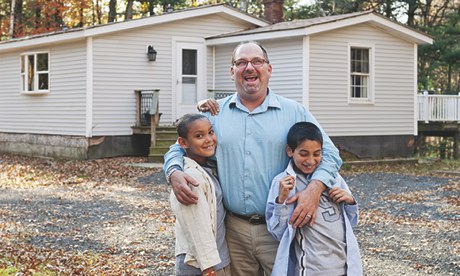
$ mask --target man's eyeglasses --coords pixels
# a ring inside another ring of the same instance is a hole
[[[254,67],[260,67],[264,65],[264,63],[268,63],[269,62],[264,59],[259,58],[255,58],[251,60],[250,61],[242,59],[236,60],[233,63],[236,67],[241,68],[246,68],[250,62]]]

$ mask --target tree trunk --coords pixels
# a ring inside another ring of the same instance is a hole
[[[417,4],[415,0],[407,0],[408,5],[408,9],[407,14],[408,15],[407,24],[408,26],[412,26],[412,28],[415,24],[415,15],[417,8]]]
[[[102,24],[102,18],[101,9],[100,5],[99,0],[96,0],[96,7],[97,23],[98,25]]]
[[[34,24],[35,28],[33,29],[38,30],[41,26],[41,5],[37,4],[35,7],[35,20]]]
[[[392,18],[392,2],[394,1],[390,0],[386,0],[385,3],[386,3],[385,8],[385,16],[388,18]]]
[[[11,40],[14,36],[14,32],[15,14],[15,0],[11,0],[11,4],[10,19],[9,34],[8,36]]]
[[[133,15],[133,4],[134,0],[127,0],[127,4],[125,14],[125,20],[129,20],[132,19]]]
[[[85,4],[81,3],[79,9],[79,22],[78,27],[83,27],[84,25],[84,5]]]
[[[153,16],[154,14],[154,2],[153,0],[149,0],[149,7],[148,5],[149,16]]]
[[[117,6],[117,1],[115,0],[110,0],[109,5],[109,9],[108,22],[113,22],[116,20],[117,10],[116,12]]]
[[[64,1],[60,1],[58,2],[60,7],[59,11],[56,12],[54,16],[55,16],[55,21],[58,29],[62,30],[65,26],[64,25],[63,16],[61,11],[63,6],[64,6]]]
[[[23,0],[15,0],[14,15],[15,13],[14,24],[13,37],[16,37],[24,35],[23,32]]]
[[[447,66],[448,66],[448,74],[447,87],[447,91],[450,95],[452,91],[452,64],[449,63]]]

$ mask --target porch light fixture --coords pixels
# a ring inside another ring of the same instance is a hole
[[[147,48],[147,52],[148,60],[151,61],[156,61],[157,51],[152,47],[154,46],[150,45]]]

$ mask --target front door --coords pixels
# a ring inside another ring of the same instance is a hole
[[[203,58],[204,56],[204,44],[199,42],[188,42],[176,41],[176,56],[175,54],[176,61],[176,94],[176,119],[187,113],[197,113],[196,105],[199,100],[203,99],[206,95],[204,87],[204,80],[205,70]]]

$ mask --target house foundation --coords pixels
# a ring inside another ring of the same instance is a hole
[[[411,135],[400,135],[396,136],[362,136],[340,137],[330,137],[338,149],[342,151],[343,150],[348,152],[360,159],[380,159],[385,158],[408,157],[412,157],[415,152],[415,136]]]
[[[89,138],[85,137],[56,135],[32,134],[0,133],[0,152],[7,153],[65,159],[91,159],[122,156],[147,156],[149,151],[150,139],[150,135],[105,136]]]
[[[33,134],[4,133],[0,133],[0,152],[36,156],[69,159],[85,159],[88,146],[88,141],[85,137],[67,136],[55,135]]]

